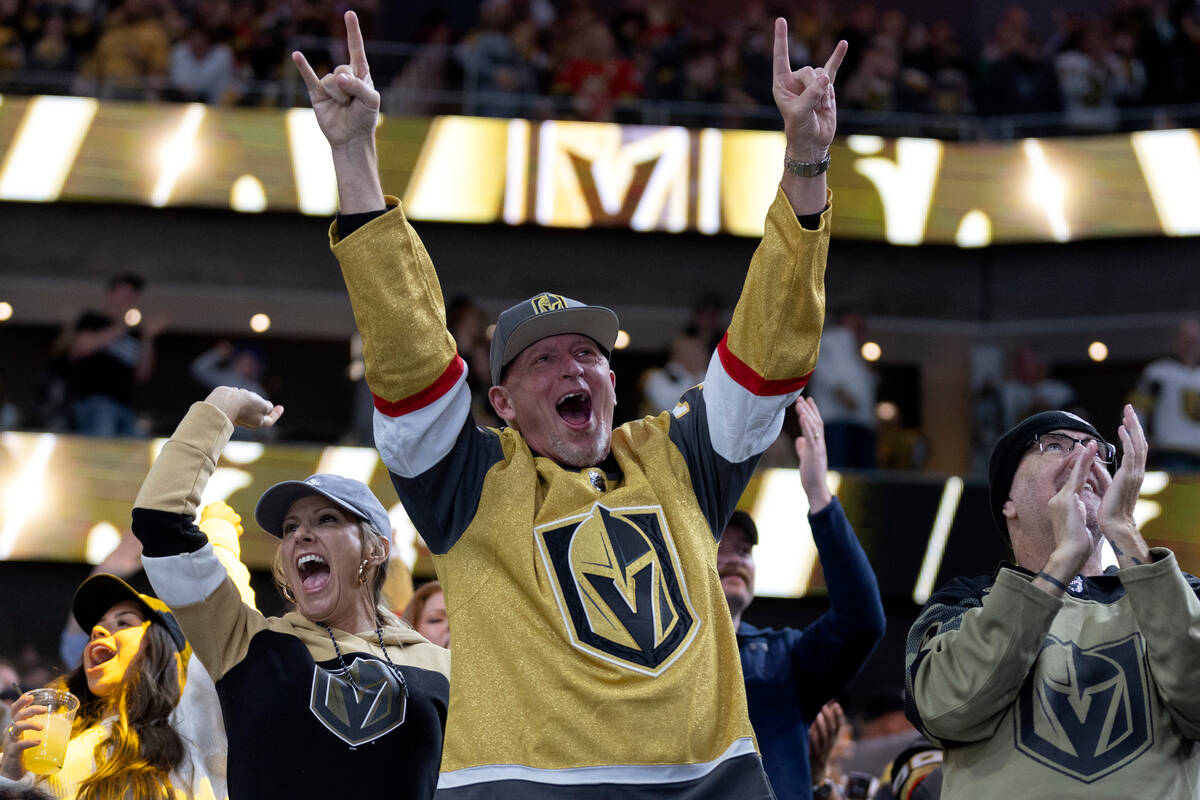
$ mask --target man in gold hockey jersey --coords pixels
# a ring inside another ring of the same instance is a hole
[[[449,798],[771,798],[747,714],[736,641],[715,567],[717,540],[760,455],[779,433],[785,409],[795,400],[815,365],[824,310],[824,273],[829,227],[825,172],[836,120],[833,80],[847,45],[840,43],[824,68],[790,69],[785,21],[776,21],[773,91],[786,128],[784,174],[727,335],[710,362],[704,383],[686,392],[674,410],[612,429],[615,377],[607,361],[618,330],[614,312],[547,291],[501,313],[492,343],[490,402],[506,428],[479,430],[471,418],[465,366],[446,327],[441,290],[429,256],[396,199],[384,197],[377,174],[374,137],[379,108],[355,16],[346,14],[350,63],[319,79],[300,53],[293,54],[333,153],[341,208],[330,235],[353,305],[375,406],[375,440],[407,511],[432,551],[455,637],[446,738],[437,794]]]
[[[1200,694],[1195,687],[1200,661],[1200,580],[1182,572],[1171,550],[1147,547],[1133,519],[1149,447],[1132,407],[1126,405],[1118,432],[1122,448],[1120,466],[1110,478],[1108,465],[1115,463],[1115,447],[1102,439],[1094,425],[1067,411],[1046,411],[1027,418],[997,441],[990,460],[990,498],[996,524],[1011,544],[1018,564],[1003,564],[993,576],[954,579],[934,593],[910,632],[906,651],[908,718],[944,750],[943,799],[1200,797]],[[1100,558],[1107,541],[1118,563],[1105,569]]]

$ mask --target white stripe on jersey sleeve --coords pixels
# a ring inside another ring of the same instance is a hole
[[[714,352],[710,360],[703,387],[710,438],[715,452],[730,463],[739,463],[766,450],[777,438],[782,428],[785,410],[793,404],[800,394],[799,390],[784,395],[764,396],[756,395],[740,385],[724,370],[718,354]]]
[[[170,606],[187,606],[206,600],[222,583],[228,576],[226,570],[217,557],[211,543],[206,543],[203,547],[194,552],[162,557],[152,557],[142,556],[142,563],[158,598]]]
[[[467,369],[462,374],[451,389],[431,404],[412,412],[393,417],[376,410],[374,414],[374,434],[376,447],[388,469],[403,478],[414,478],[431,468],[450,452],[462,429],[463,423],[470,413],[471,395],[467,382]]]

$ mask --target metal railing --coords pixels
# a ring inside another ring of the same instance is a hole
[[[578,97],[490,90],[487,77],[459,46],[374,41],[367,46],[373,77],[382,97],[383,113],[390,115],[428,116],[442,114],[540,119],[593,119]],[[999,116],[867,111],[839,108],[839,133],[929,137],[953,141],[1008,140],[1033,136],[1052,136],[1200,126],[1200,103],[1113,109],[1103,125],[1084,128],[1073,125],[1070,116],[1059,112]],[[778,129],[781,123],[774,105],[692,102],[672,100],[614,100],[603,119],[629,124],[758,129]],[[0,73],[0,94],[71,94],[111,100],[155,101],[174,98],[162,77],[122,83],[100,80],[79,73],[22,70]],[[224,102],[254,107],[295,107],[308,105],[307,93],[298,73],[286,62],[278,80],[234,79]],[[344,60],[344,44],[337,40],[303,37],[293,40],[287,48],[322,56],[335,64]]]

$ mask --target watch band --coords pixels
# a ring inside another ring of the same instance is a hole
[[[823,159],[815,162],[803,162],[793,159],[785,152],[784,159],[784,168],[786,172],[802,177],[813,177],[826,172],[829,167],[831,159],[830,153],[827,151]]]

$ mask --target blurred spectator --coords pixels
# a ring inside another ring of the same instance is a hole
[[[844,26],[836,34],[835,39],[845,39],[848,44],[848,49],[840,70],[841,74],[850,75],[858,71],[859,64],[868,49],[868,45],[877,32],[878,16],[874,5],[864,2],[857,6]]]
[[[859,61],[858,69],[852,73],[839,94],[839,100],[848,108],[872,111],[891,111],[896,109],[897,79],[900,67],[899,48],[895,41],[884,35],[880,35],[873,38]]]
[[[443,591],[439,582],[433,579],[416,589],[403,612],[402,619],[429,641],[442,647],[450,647],[450,634],[448,618]]]
[[[536,31],[532,22],[526,21],[519,26],[514,22],[512,6],[507,0],[492,0],[481,7],[481,26],[466,36],[455,50],[464,72],[464,90],[469,93],[477,92],[482,96],[470,110],[484,116],[514,116],[518,109],[511,95],[536,94],[540,89],[538,70],[534,62],[540,62],[545,68],[545,58],[536,47]],[[524,51],[517,46],[518,27]]]
[[[1136,58],[1121,59],[1110,49],[1107,29],[1100,21],[1092,21],[1084,26],[1054,61],[1062,93],[1065,120],[1074,129],[1084,132],[1110,131],[1116,128],[1118,103],[1125,105],[1136,101],[1145,89],[1146,81],[1145,70]]]
[[[0,0],[0,75],[17,70],[24,66],[25,60],[21,31],[21,17],[19,0]]]
[[[210,31],[202,26],[196,26],[189,31],[186,39],[175,44],[171,51],[168,99],[190,102],[221,103],[230,90],[234,75],[233,52],[229,45],[222,42],[214,42]]]
[[[137,433],[132,405],[136,385],[149,379],[154,371],[156,339],[167,325],[165,317],[150,318],[140,325],[141,313],[136,308],[145,284],[141,277],[132,273],[124,273],[109,279],[105,293],[103,310],[87,310],[77,319],[67,347],[69,383],[73,398],[73,422],[75,431],[93,436],[131,436]]]
[[[436,98],[441,91],[450,88],[449,70],[445,52],[452,40],[452,30],[448,25],[441,23],[431,28],[423,44],[392,80],[386,93],[387,107],[392,113],[411,115],[426,115],[439,112],[440,107]]]
[[[631,60],[622,57],[617,53],[613,36],[607,25],[599,21],[588,23],[574,38],[570,51],[576,54],[565,62],[554,78],[551,90],[554,94],[567,95],[573,97],[573,108],[581,118],[593,121],[613,121],[618,101],[639,98],[642,94],[642,85]]]
[[[982,114],[1004,115],[1050,112],[1061,110],[1061,100],[1057,76],[1051,64],[1042,56],[1037,38],[1029,23],[1028,11],[1016,6],[1010,6],[1005,11],[992,35],[984,47],[979,67],[975,101]]]
[[[75,55],[67,38],[67,30],[65,18],[62,13],[53,13],[45,19],[40,35],[30,49],[28,64],[30,69],[42,71],[59,72],[69,71],[75,68]]]
[[[1075,401],[1075,391],[1064,382],[1048,377],[1045,363],[1030,346],[1023,346],[1017,350],[1013,358],[1012,376],[1002,384],[1000,391],[1001,406],[1003,410],[1001,430],[1007,430],[1025,418],[1042,411],[1071,408]]]
[[[644,415],[653,415],[674,408],[685,391],[704,380],[710,354],[699,338],[685,333],[678,335],[671,341],[668,352],[668,360],[664,367],[648,369],[641,378],[642,406],[638,411]]]
[[[684,334],[698,338],[703,344],[706,351],[710,353],[715,350],[726,330],[728,308],[725,299],[714,291],[702,295],[698,298],[692,308],[691,316],[684,330]]]
[[[881,469],[896,470],[919,470],[924,468],[931,450],[930,442],[918,427],[914,427],[903,419],[899,407],[890,401],[878,402],[876,407],[877,429],[877,467]]]
[[[772,105],[774,20],[774,14],[769,12],[762,0],[752,0],[743,6],[733,18],[729,29],[738,44],[738,67],[732,70],[741,76],[737,86],[738,90],[759,105],[766,106]],[[798,54],[805,58],[802,62],[793,62],[793,68],[799,68],[808,62],[808,50],[804,48]],[[796,50],[794,42],[790,49]]]
[[[500,422],[491,406],[488,396],[488,391],[491,385],[489,360],[490,354],[489,316],[469,298],[459,295],[451,300],[447,309],[447,327],[455,340],[459,354],[466,361],[468,368],[467,380],[472,392],[472,411],[479,424],[485,426],[499,426]]]
[[[871,469],[876,465],[876,377],[859,350],[865,338],[866,319],[858,312],[842,312],[823,332],[819,359],[806,393],[817,402],[824,420],[829,464],[831,468]]]
[[[846,770],[880,776],[900,751],[920,735],[904,714],[903,689],[898,686],[891,689],[877,690],[865,698],[854,721],[857,734],[854,754],[843,766]]]
[[[240,344],[236,346],[224,340],[192,361],[190,368],[191,375],[208,390],[223,386],[231,386],[248,390],[264,398],[269,398],[270,394],[261,382],[265,366],[265,357],[260,349],[252,345]],[[274,426],[252,429],[236,426],[232,435],[233,440],[252,441],[272,441],[278,438],[280,427]]]
[[[106,97],[127,98],[140,98],[163,87],[168,72],[170,52],[169,36],[155,6],[148,0],[123,0],[122,4],[107,15],[95,51],[83,67],[84,76],[96,81],[99,94]]]
[[[1145,66],[1147,74],[1147,86],[1146,99],[1152,103],[1194,102],[1200,95],[1200,53],[1197,46],[1200,38],[1197,32],[1195,3],[1152,0],[1143,3],[1131,4],[1124,9],[1132,33],[1137,39],[1137,55]]]
[[[1173,356],[1154,361],[1145,368],[1135,390],[1134,403],[1146,425],[1151,446],[1149,456],[1153,465],[1165,470],[1200,471],[1200,320],[1190,319],[1181,323],[1176,331]]]
[[[967,66],[953,28],[947,21],[933,22],[926,33],[923,26],[914,26],[905,54],[906,66],[929,77],[932,87],[928,111],[939,113],[956,114],[966,113],[973,110]]]
[[[249,390],[267,399],[270,395],[260,382],[264,368],[264,356],[257,347],[242,345],[235,346],[227,341],[222,341],[193,360],[190,367],[191,375],[206,388],[213,389],[219,386],[232,386]]]

